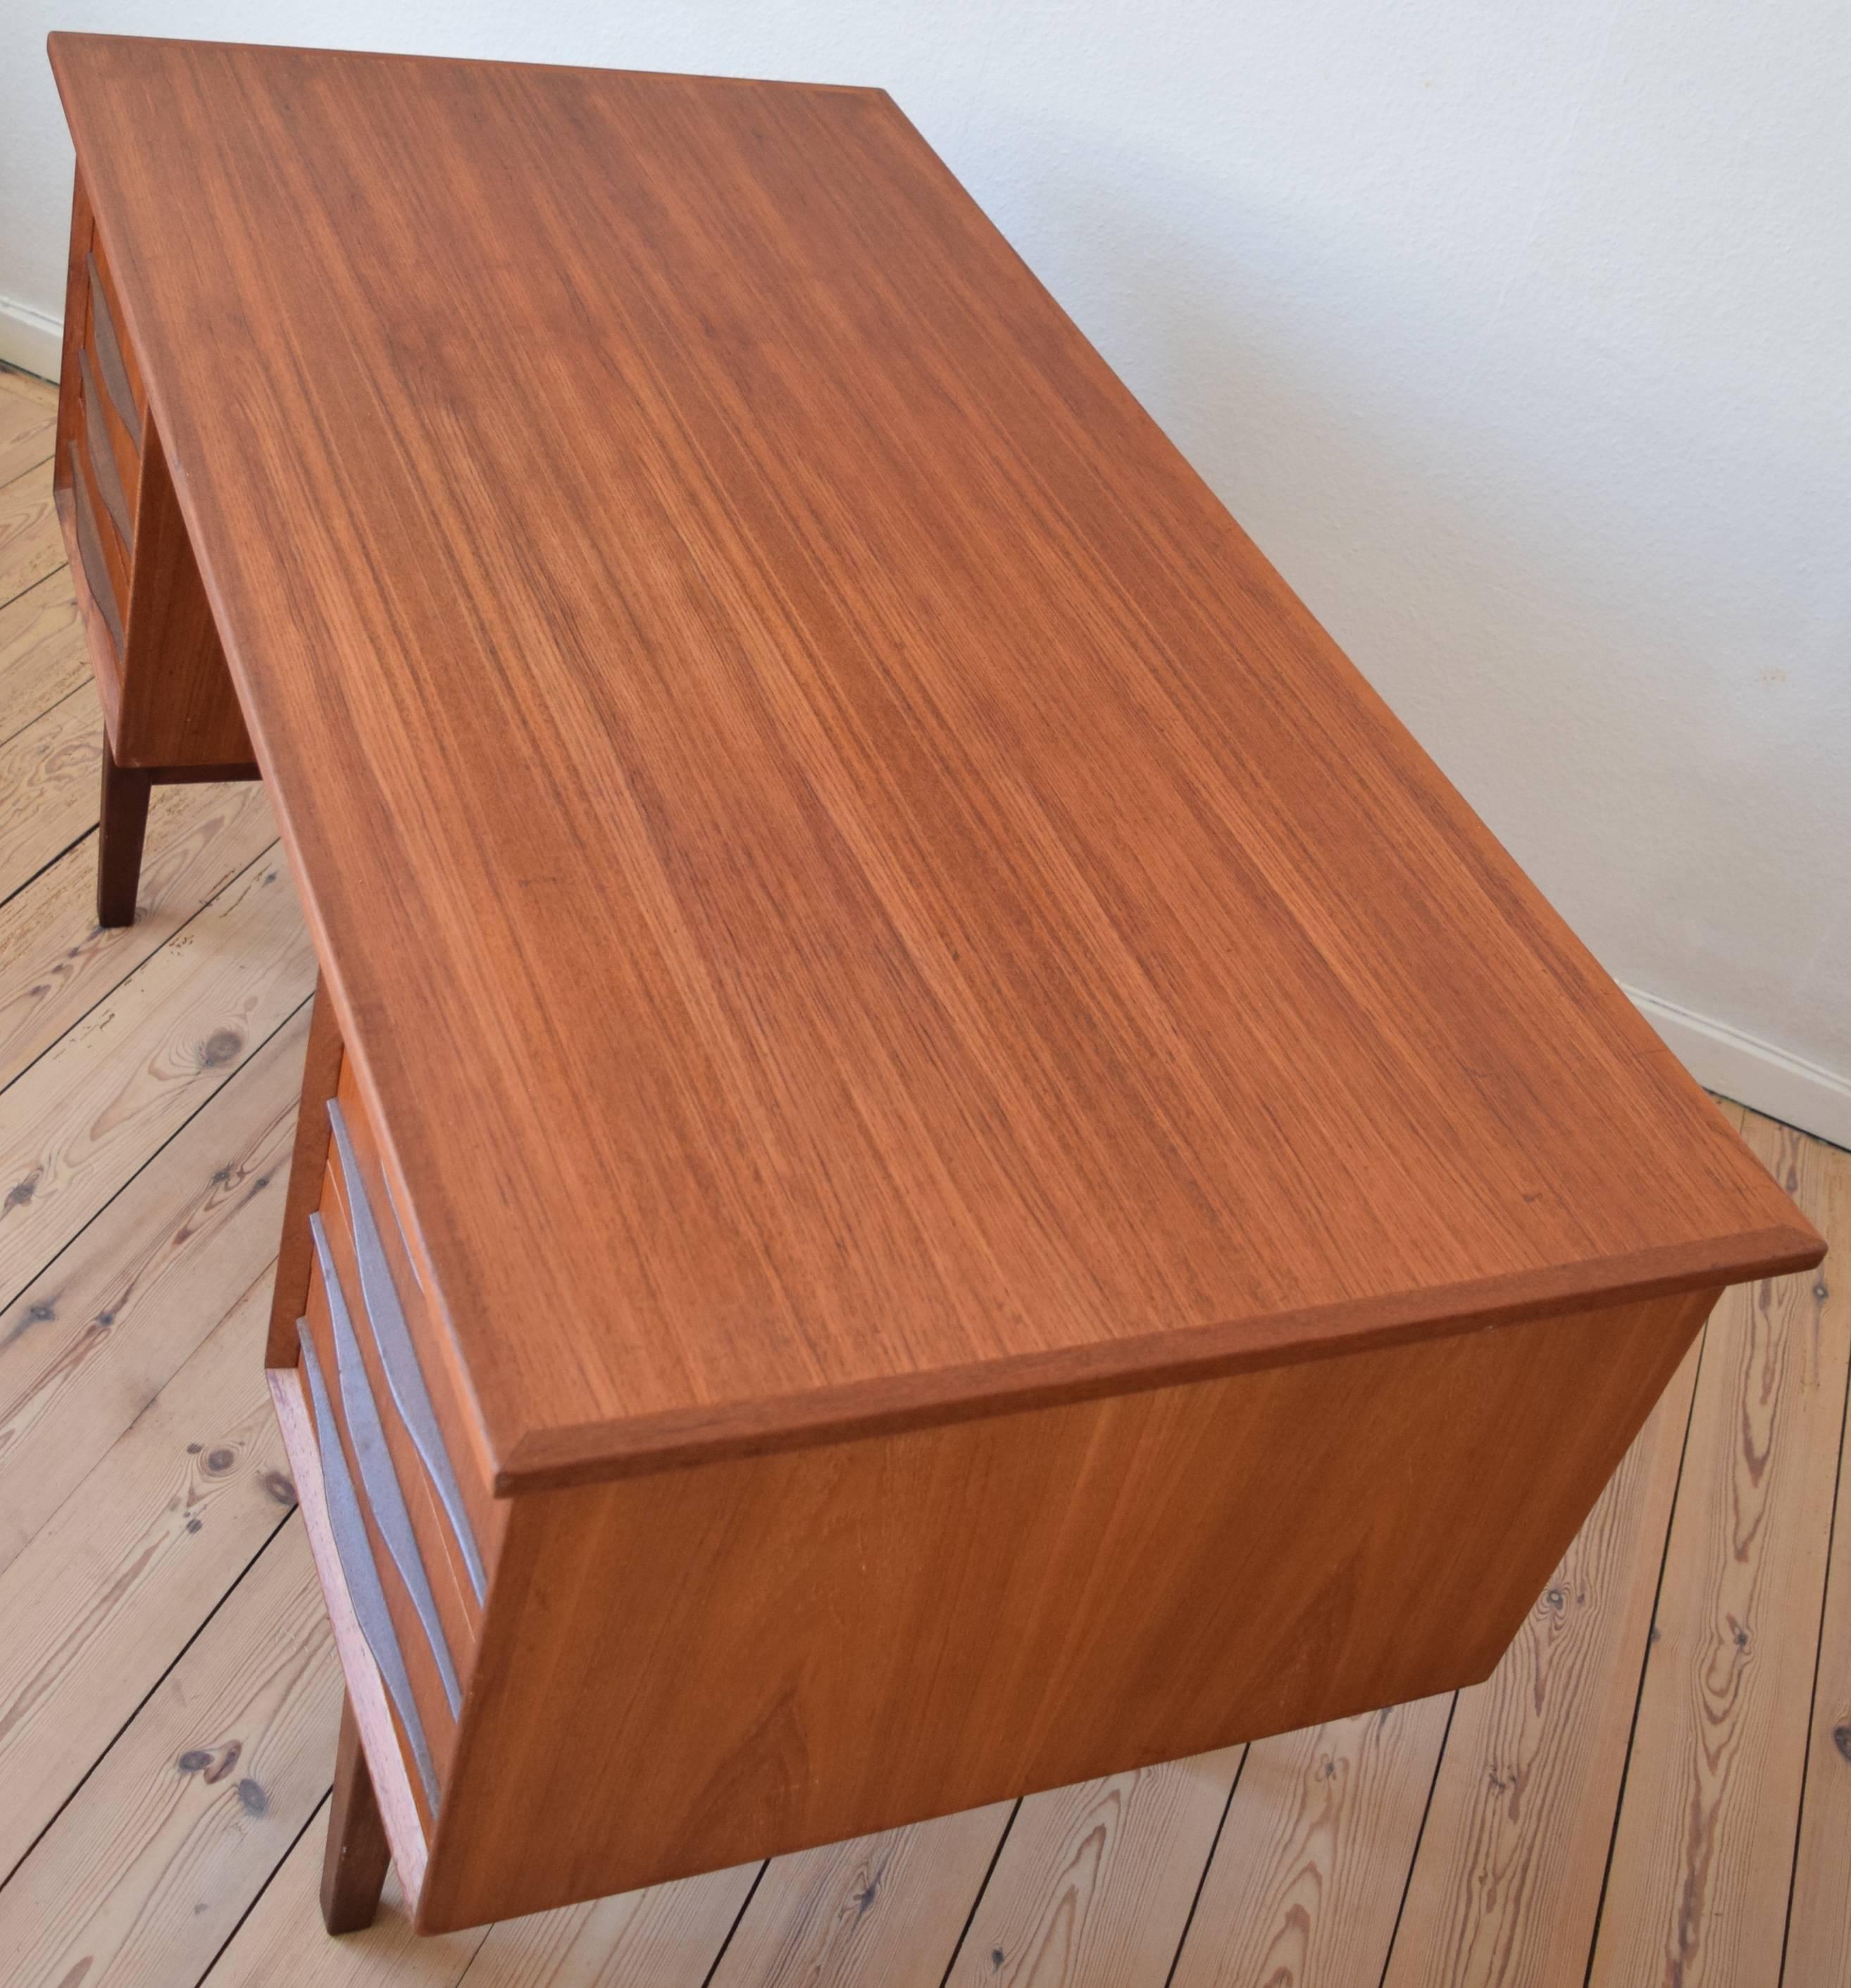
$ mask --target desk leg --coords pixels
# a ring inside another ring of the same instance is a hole
[[[153,776],[147,769],[122,768],[115,762],[107,735],[103,740],[98,850],[97,921],[104,927],[127,926],[134,921],[144,837]]]
[[[105,927],[125,926],[134,923],[151,792],[153,785],[253,780],[262,777],[255,762],[230,762],[198,765],[124,767],[115,762],[107,734],[103,739],[98,856],[98,920]]]
[[[373,1922],[390,1861],[390,1851],[350,1702],[344,1692],[334,1780],[330,1805],[320,1897],[324,1925],[331,1936],[361,1929]]]

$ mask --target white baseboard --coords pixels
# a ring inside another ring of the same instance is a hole
[[[51,381],[56,380],[62,363],[63,322],[22,303],[0,296],[0,360]]]
[[[1851,1081],[1822,1067],[1791,1055],[1771,1044],[1634,988],[1623,989],[1667,1045],[1702,1085],[1762,1114],[1844,1147],[1851,1148]]]

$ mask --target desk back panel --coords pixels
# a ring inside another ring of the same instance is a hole
[[[1706,1316],[1715,1293],[1689,1293],[1101,1400],[515,1498],[417,1918],[426,1932],[529,1912],[1142,1766],[1474,1682],[1491,1672]]]

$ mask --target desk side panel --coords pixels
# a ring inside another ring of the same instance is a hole
[[[429,1932],[560,1905],[1194,1753],[1474,1682],[1490,1672],[1682,1356],[1716,1296],[1708,1291],[1196,1384],[516,1499],[418,1916]]]
[[[127,611],[120,745],[123,764],[157,767],[224,767],[228,777],[250,777],[255,755],[179,506],[163,436],[151,421],[146,429],[137,514],[137,540]]]
[[[149,413],[140,358],[127,330],[106,247],[109,218],[94,207],[86,176],[80,170],[74,185],[56,484],[71,547],[73,570],[114,758],[124,767],[160,769],[225,768],[227,777],[247,777],[253,769],[253,750],[179,506],[164,438]]]

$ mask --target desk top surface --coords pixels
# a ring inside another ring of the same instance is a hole
[[[1601,971],[882,92],[59,35],[52,58],[166,451],[347,1040],[408,1193],[502,1482],[530,1482],[1117,1386],[1810,1263],[1817,1240]]]

